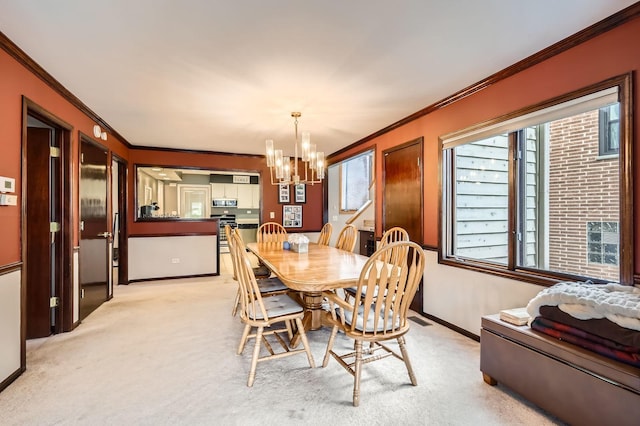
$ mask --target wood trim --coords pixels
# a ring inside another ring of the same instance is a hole
[[[429,314],[423,313],[422,315],[426,318],[441,325],[446,327],[475,341],[480,342],[480,336],[479,336],[446,321],[434,316]]]
[[[203,274],[191,275],[185,275],[165,277],[153,278],[146,278],[129,280],[129,283],[145,282],[154,281],[158,281],[178,279],[198,278],[205,277],[218,276],[221,274],[218,272],[216,273]]]
[[[635,232],[636,227],[634,221],[634,171],[633,164],[634,154],[633,149],[635,140],[633,131],[634,127],[634,73],[629,73],[620,77],[618,85],[619,89],[620,111],[620,136],[621,140],[619,153],[620,181],[619,185],[620,221],[621,226],[619,243],[621,248],[619,260],[620,270],[620,283],[634,284],[634,274],[636,269],[635,260]],[[631,265],[624,268],[623,265]]]
[[[160,151],[174,153],[197,154],[218,155],[247,158],[266,159],[265,155],[236,153],[215,151],[197,150],[174,148],[160,147],[144,146],[136,145],[131,147],[132,150],[147,150]],[[213,170],[235,171],[237,169],[225,169],[222,168]],[[178,166],[174,168],[188,168],[190,167]],[[192,167],[199,169],[206,169],[202,167]],[[243,169],[237,171],[248,171]],[[171,166],[163,166],[167,168]]]
[[[192,232],[190,233],[178,233],[164,234],[160,233],[146,234],[137,234],[129,235],[128,238],[139,238],[162,237],[167,237],[190,236],[213,236],[217,235],[217,232]]]
[[[27,369],[23,366],[17,370],[1,382],[0,383],[0,392],[1,392],[5,389],[12,383]]]
[[[112,158],[118,163],[118,193],[117,197],[119,208],[119,228],[118,251],[118,285],[124,285],[128,284],[128,234],[129,230],[128,223],[128,214],[130,210],[128,203],[129,185],[128,181],[129,167],[128,162],[117,155],[112,154]]]
[[[426,115],[445,107],[497,83],[522,71],[594,38],[640,16],[640,1],[546,48],[453,94],[434,103],[382,129],[351,144],[327,156],[327,161],[358,146],[398,128]]]
[[[23,262],[21,261],[12,263],[0,266],[0,276],[14,272],[22,270]]]
[[[61,225],[60,258],[51,261],[59,260],[57,265],[56,294],[60,297],[61,305],[57,311],[55,320],[56,324],[54,332],[58,333],[73,330],[73,309],[74,305],[73,294],[73,229],[74,225],[73,202],[73,191],[75,182],[72,163],[73,139],[73,125],[58,117],[27,97],[22,95],[22,113],[21,146],[22,169],[21,176],[22,181],[21,230],[21,255],[24,263],[22,278],[22,323],[21,337],[23,344],[22,352],[23,365],[26,365],[26,280],[28,272],[26,238],[27,232],[26,198],[27,166],[27,157],[25,153],[28,123],[28,116],[32,116],[55,128],[61,153],[60,158],[60,187],[57,194]],[[2,38],[2,33],[0,33],[0,46]]]
[[[90,118],[95,121],[123,142],[128,148],[132,147],[130,143],[104,120],[79,99],[74,95],[50,74],[46,71],[13,42],[4,34],[0,31],[0,47],[29,71],[39,78],[48,86]]]

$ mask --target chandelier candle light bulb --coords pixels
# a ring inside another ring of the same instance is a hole
[[[294,150],[294,158],[284,157],[282,149],[274,149],[274,141],[270,139],[265,140],[266,156],[266,163],[270,170],[271,182],[273,185],[304,184],[313,184],[321,182],[325,175],[324,152],[316,152],[316,145],[310,143],[310,136],[309,132],[302,132],[302,136],[300,144],[300,157],[298,157],[299,152],[298,147],[298,119],[302,114],[299,112],[292,112],[291,115],[294,119],[294,129],[295,133]],[[299,161],[302,161],[302,167],[304,170],[304,179],[302,179],[299,170]]]

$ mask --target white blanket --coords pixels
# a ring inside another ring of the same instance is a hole
[[[605,284],[596,284],[580,282],[561,282],[543,290],[528,303],[527,311],[532,320],[540,315],[539,308],[544,305],[556,306],[564,312],[576,318],[584,320],[605,318],[623,327],[640,331],[640,289],[630,286],[625,286],[613,283]]]

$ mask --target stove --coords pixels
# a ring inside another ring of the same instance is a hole
[[[210,218],[219,218],[219,229],[218,231],[219,235],[220,253],[229,253],[229,250],[227,236],[225,230],[225,225],[228,225],[232,228],[237,228],[236,216],[231,214],[224,214],[220,215],[211,215]]]

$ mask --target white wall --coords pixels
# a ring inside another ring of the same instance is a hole
[[[0,276],[0,383],[20,369],[21,343],[20,337],[21,323],[20,314],[21,300],[20,291],[21,271],[15,271]]]
[[[203,235],[201,236],[173,236],[129,238],[129,280],[187,276],[218,273],[217,256],[217,235]],[[176,258],[178,263],[173,263]]]
[[[328,180],[328,208],[329,222],[334,226],[329,245],[335,246],[339,232],[345,226],[346,222],[354,213],[340,213],[340,201],[339,196],[340,192],[339,169],[339,163],[329,167],[327,172]],[[363,229],[363,220],[375,220],[375,186],[371,189],[370,198],[373,202],[358,218],[353,224],[359,229]],[[356,244],[355,252],[359,246],[359,235]]]
[[[426,259],[423,289],[424,293],[423,306],[424,312],[450,323],[479,336],[481,327],[481,316],[498,313],[502,309],[526,306],[529,300],[545,287],[460,268],[437,264],[437,251],[425,251]]]

